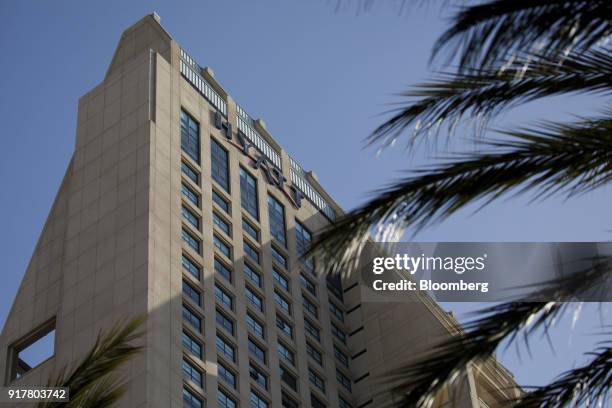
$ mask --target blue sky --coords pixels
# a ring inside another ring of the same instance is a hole
[[[363,202],[371,192],[432,157],[433,149],[421,149],[409,155],[401,148],[390,149],[377,156],[373,148],[364,148],[363,139],[383,119],[389,103],[401,100],[395,95],[410,85],[427,79],[431,73],[428,61],[435,38],[443,31],[446,21],[438,7],[413,8],[400,16],[390,4],[356,14],[356,1],[344,1],[345,7],[336,12],[333,0],[206,1],[173,2],[149,1],[110,1],[0,2],[0,15],[4,16],[0,31],[0,47],[3,63],[0,69],[0,112],[3,128],[0,138],[0,182],[11,198],[0,201],[3,227],[0,231],[0,249],[4,263],[0,291],[0,322],[4,321],[74,147],[77,99],[102,80],[122,31],[144,15],[156,10],[168,32],[203,66],[211,66],[226,89],[252,116],[264,118],[271,133],[305,169],[314,169],[322,183],[346,210]],[[608,215],[612,194],[609,188],[568,201],[559,198],[531,204],[527,196],[503,200],[473,215],[474,206],[416,235],[416,241],[575,241],[610,240],[612,223]],[[580,332],[595,333],[602,317],[610,324],[608,304],[601,310],[594,306],[584,307],[576,330],[571,330],[571,321],[565,318],[554,333],[556,355],[542,339],[532,343],[533,362],[524,352],[521,360],[513,349],[499,356],[523,384],[539,384],[574,364],[596,339],[593,335],[581,336]],[[494,124],[499,127],[528,122],[541,118],[556,119],[598,111],[601,101],[591,97],[557,98],[519,108],[503,116]],[[443,305],[461,314],[474,305]],[[455,137],[461,145],[469,133],[462,129]]]

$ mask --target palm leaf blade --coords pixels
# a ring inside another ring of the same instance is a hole
[[[612,91],[612,57],[607,50],[600,49],[579,55],[569,54],[561,65],[556,58],[551,59],[543,55],[529,55],[513,62],[502,69],[480,69],[458,74],[441,74],[434,82],[422,84],[403,94],[410,102],[393,111],[392,117],[376,128],[368,138],[369,143],[382,142],[387,145],[395,141],[400,134],[413,127],[412,139],[433,131],[442,123],[448,123],[450,127],[463,118],[469,117],[481,124],[502,111],[530,101],[546,97],[579,92],[606,95]]]
[[[438,40],[434,48],[434,56],[444,49],[451,49],[451,55],[458,55],[460,70],[476,67],[492,67],[501,65],[503,61],[522,53],[543,52],[551,58],[558,58],[571,51],[580,54],[612,35],[612,5],[607,0],[527,0],[523,1],[509,0],[492,0],[484,3],[462,8],[453,18],[453,24]]]
[[[589,191],[609,182],[612,178],[612,119],[605,117],[585,120],[572,124],[562,125],[548,124],[538,129],[527,131],[505,132],[510,139],[484,142],[493,148],[491,152],[477,153],[465,153],[446,163],[422,169],[380,192],[376,198],[350,213],[319,235],[313,248],[331,273],[348,273],[360,255],[360,251],[373,231],[378,241],[390,241],[406,228],[412,228],[415,232],[429,224],[443,219],[476,200],[483,199],[485,205],[512,190],[520,192],[534,191],[537,198],[561,192],[569,196]]]
[[[125,390],[125,384],[113,378],[114,371],[127,363],[130,359],[143,350],[143,346],[131,344],[142,336],[143,332],[137,331],[143,323],[146,317],[140,316],[125,322],[121,322],[116,325],[108,332],[104,334],[100,333],[91,349],[75,367],[70,370],[63,368],[54,380],[48,384],[52,387],[62,387],[70,389],[70,401],[67,406],[66,403],[54,402],[41,403],[37,406],[42,408],[77,407],[105,407],[110,406],[121,397]]]

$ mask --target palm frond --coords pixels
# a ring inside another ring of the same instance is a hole
[[[521,336],[527,343],[529,336],[541,330],[547,333],[553,320],[567,310],[570,300],[589,292],[592,288],[607,282],[612,272],[612,257],[600,257],[589,267],[564,278],[549,282],[536,292],[546,302],[507,302],[487,308],[477,313],[478,318],[464,325],[462,333],[436,345],[430,352],[413,362],[394,370],[383,379],[387,384],[391,384],[391,391],[402,398],[401,407],[428,407],[443,386],[455,380],[465,368],[472,364],[482,363],[492,356],[501,344],[506,341],[512,343]],[[586,381],[596,380],[589,371],[582,379]],[[386,393],[388,385],[381,391]]]
[[[557,302],[543,303],[519,303],[513,302],[499,305],[482,311],[483,317],[464,326],[465,333],[433,347],[428,354],[406,366],[394,370],[383,378],[387,385],[382,388],[380,392],[392,392],[402,400],[396,407],[415,408],[429,407],[439,391],[446,385],[456,380],[468,365],[485,361],[507,337],[517,337],[522,329],[533,331],[544,326],[548,320],[557,317],[566,306]]]
[[[612,55],[608,49],[598,49],[578,55],[574,54],[568,55],[564,63],[560,64],[556,58],[551,59],[543,55],[526,55],[500,69],[475,69],[464,73],[439,75],[434,82],[421,84],[414,89],[406,92],[402,95],[410,100],[394,111],[392,117],[376,128],[368,138],[368,143],[382,142],[384,146],[391,144],[405,131],[413,130],[411,137],[413,143],[417,137],[439,130],[442,124],[447,123],[451,132],[460,119],[468,117],[475,120],[480,126],[503,110],[544,97],[573,93],[592,93],[607,94],[612,91]]]
[[[432,58],[439,54],[441,50],[450,49],[452,56],[458,57],[459,70],[477,67],[493,67],[508,59],[523,53],[543,53],[552,59],[562,57],[570,52],[579,54],[604,41],[612,34],[612,4],[606,0],[491,0],[481,4],[463,7],[452,17],[452,26],[437,40]]]
[[[602,343],[596,350],[586,354],[591,357],[589,363],[565,372],[551,383],[547,385],[533,388],[524,396],[514,401],[508,401],[514,408],[556,408],[582,406],[609,406],[610,400],[609,394],[612,387],[612,341]]]
[[[109,374],[97,380],[94,386],[89,388],[84,392],[80,394],[77,398],[72,399],[68,403],[63,405],[66,408],[93,408],[112,407],[122,397],[126,390],[126,384],[123,380],[116,378],[111,374]]]
[[[441,220],[476,200],[483,199],[485,205],[511,190],[520,193],[530,190],[536,192],[536,198],[542,198],[555,193],[563,193],[568,196],[587,192],[612,180],[612,111],[609,117],[582,120],[573,124],[547,124],[535,130],[505,133],[509,139],[481,142],[493,148],[489,152],[466,153],[456,156],[453,160],[417,171],[380,192],[374,199],[340,219],[328,229],[318,235],[312,250],[333,274],[350,273],[360,255],[363,246],[370,238],[370,233],[374,233],[377,241],[392,241],[400,237],[406,227],[412,228],[416,231],[433,222]]]
[[[63,368],[55,379],[48,386],[69,388],[71,401],[75,401],[77,406],[86,405],[90,398],[94,398],[99,401],[106,400],[113,400],[121,395],[123,389],[122,384],[109,377],[117,368],[123,365],[142,350],[143,346],[131,344],[144,334],[139,329],[145,320],[144,315],[118,324],[105,334],[100,333],[93,346],[81,362],[71,369]],[[65,406],[65,403],[45,403],[38,406],[42,408],[53,408]],[[108,387],[106,395],[104,388],[100,388],[100,379]]]

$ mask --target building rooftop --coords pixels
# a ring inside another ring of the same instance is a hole
[[[214,77],[214,73],[210,67],[200,66],[189,54],[186,50],[181,47],[180,56],[180,71],[184,78],[223,115],[227,117],[228,113],[227,106],[227,99],[229,95],[224,88]],[[289,154],[291,182],[329,219],[333,221],[342,212],[341,208],[320,184],[313,172],[307,171],[293,158]],[[267,129],[265,122],[261,118],[255,119],[248,114],[245,108],[236,103],[238,129],[277,167],[283,171],[283,165],[280,153],[284,150]],[[159,22],[158,17],[154,17]]]

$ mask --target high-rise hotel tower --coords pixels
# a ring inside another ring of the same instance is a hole
[[[147,314],[145,350],[122,370],[129,386],[121,407],[315,407],[375,407],[390,396],[375,394],[378,375],[431,345],[432,340],[461,330],[454,320],[433,302],[386,304],[361,302],[358,284],[321,277],[314,261],[299,257],[310,243],[313,232],[335,219],[342,211],[313,174],[303,170],[271,136],[262,120],[255,120],[227,94],[210,69],[201,67],[163,29],[157,15],[146,16],[124,32],[102,83],[79,99],[75,150],[0,337],[0,370],[2,385],[43,385],[58,369],[81,358],[91,348],[99,332],[130,316]],[[515,381],[503,367],[494,361],[466,370],[463,386],[441,393],[437,406],[497,406],[508,394]],[[50,346],[48,358],[37,362],[28,361],[28,348],[46,339]]]

